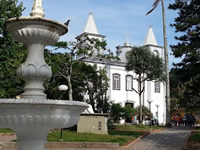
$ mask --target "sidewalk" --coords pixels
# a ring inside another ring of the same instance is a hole
[[[189,136],[191,132],[194,128],[190,127],[174,127],[167,129],[157,133],[152,133],[148,135],[133,145],[133,147],[131,147],[128,149],[126,150],[182,150],[186,143]]]

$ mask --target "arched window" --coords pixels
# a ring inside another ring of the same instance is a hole
[[[113,90],[120,90],[120,74],[113,74]]]
[[[134,108],[135,107],[134,104],[136,102],[127,100],[127,102],[125,102],[125,106],[131,106],[129,107]]]
[[[132,91],[133,89],[133,77],[131,75],[127,75],[126,78],[126,90],[128,91]]]
[[[153,51],[154,54],[159,56],[159,52],[156,50]]]

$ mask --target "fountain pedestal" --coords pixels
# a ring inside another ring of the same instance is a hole
[[[51,77],[52,74],[51,69],[45,62],[44,57],[44,47],[47,45],[51,45],[55,43],[59,38],[62,35],[68,31],[67,27],[63,24],[47,19],[31,17],[22,17],[18,18],[14,18],[7,21],[6,25],[7,29],[11,31],[13,34],[14,38],[21,42],[26,44],[28,49],[28,55],[25,62],[19,67],[17,71],[17,75],[22,79],[25,80],[26,84],[22,96],[23,99],[46,99],[46,96],[43,91],[44,91],[43,82]]]

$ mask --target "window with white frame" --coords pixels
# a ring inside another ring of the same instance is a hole
[[[120,74],[113,74],[113,90],[120,90]]]
[[[160,93],[160,82],[157,82],[156,80],[155,85],[155,93]]]
[[[133,89],[133,77],[131,75],[127,75],[126,78],[126,90],[128,91],[132,91]]]

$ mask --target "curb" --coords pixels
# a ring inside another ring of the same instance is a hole
[[[190,137],[192,134],[193,133],[198,132],[194,130],[196,129],[194,128],[187,137],[186,140],[186,142],[183,148],[183,150],[188,150],[189,146],[188,148],[188,142],[190,138]]]
[[[150,133],[155,133],[160,132],[169,128],[172,128],[170,127],[165,127],[167,128],[163,128],[155,130],[150,130]]]
[[[78,149],[82,148],[99,149],[101,150],[102,148],[106,150],[106,149],[108,150],[113,149],[117,149],[119,148],[119,144],[118,143],[102,142],[47,142],[45,146],[45,149]],[[1,143],[0,148],[0,150],[6,150],[11,149],[15,150],[19,148],[18,147],[17,143],[13,142],[7,142],[5,143]]]
[[[188,149],[187,145],[190,138],[192,132],[187,136],[186,141],[184,145],[183,150],[187,150]]]
[[[17,135],[13,132],[9,133],[0,133],[0,136],[10,136]]]

